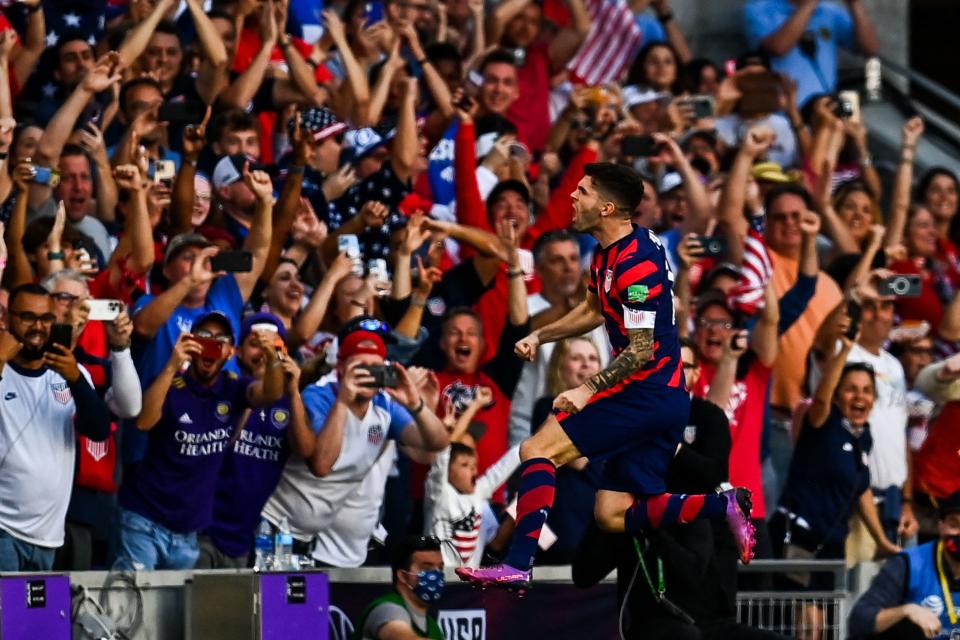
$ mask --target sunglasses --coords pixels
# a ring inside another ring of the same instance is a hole
[[[224,334],[215,334],[208,330],[197,330],[193,335],[200,338],[212,339],[222,343],[228,344],[232,342],[232,338],[228,335]]]

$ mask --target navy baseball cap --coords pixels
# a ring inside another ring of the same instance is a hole
[[[216,322],[222,326],[230,336],[232,341],[234,337],[233,325],[226,315],[219,311],[210,311],[196,318],[191,326],[191,332],[195,331],[197,327],[198,327],[209,322]]]
[[[275,326],[280,337],[286,342],[287,338],[287,331],[282,321],[276,316],[267,312],[259,312],[245,318],[242,323],[238,342],[242,343],[254,330],[255,325],[269,324]]]

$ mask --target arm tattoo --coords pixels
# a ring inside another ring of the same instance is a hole
[[[629,329],[628,334],[630,343],[605,369],[590,377],[584,384],[594,393],[606,390],[624,380],[633,373],[640,369],[648,362],[653,359],[654,335],[654,329]]]

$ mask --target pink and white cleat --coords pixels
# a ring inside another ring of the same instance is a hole
[[[755,528],[750,519],[752,508],[751,492],[744,488],[733,488],[720,493],[728,498],[726,519],[735,540],[741,562],[746,565],[754,558],[754,548],[756,544]]]
[[[491,586],[524,592],[530,586],[532,579],[532,570],[524,571],[505,564],[500,564],[482,568],[458,567],[455,571],[462,581],[471,583],[482,588]]]

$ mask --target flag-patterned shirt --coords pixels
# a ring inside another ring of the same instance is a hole
[[[644,380],[650,383],[678,387],[684,385],[672,290],[674,277],[667,262],[665,250],[656,235],[647,229],[635,226],[632,232],[605,248],[598,248],[592,261],[590,291],[597,296],[614,357],[628,347],[628,329],[654,329],[654,358],[628,377],[625,382]]]

